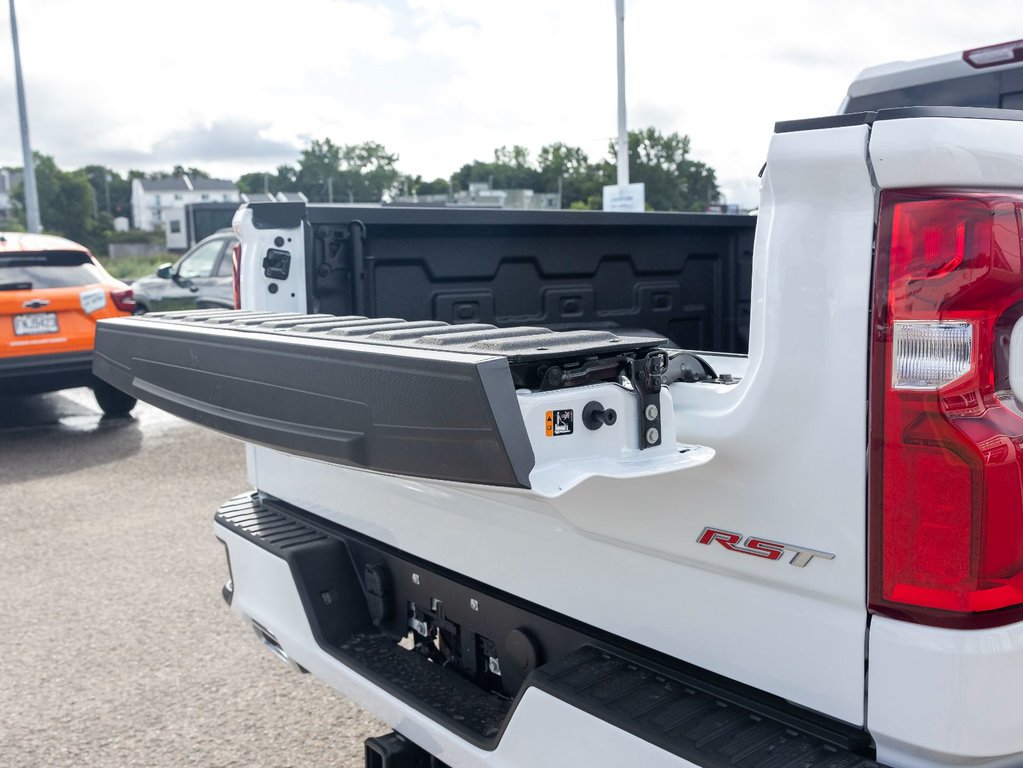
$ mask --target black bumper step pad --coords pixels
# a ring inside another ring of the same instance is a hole
[[[595,646],[587,646],[566,657],[547,664],[535,670],[533,684],[559,698],[662,748],[701,766],[748,768],[879,768],[878,763],[813,735],[704,690],[689,682],[662,674]]]
[[[289,562],[317,640],[321,647],[376,684],[479,747],[494,750],[525,689],[533,686],[583,711],[678,756],[708,768],[884,768],[873,760],[869,737],[864,731],[839,723],[693,667],[690,674],[639,658],[634,651],[615,647],[597,629],[588,633],[564,618],[568,650],[529,672],[514,699],[487,692],[463,677],[397,645],[393,638],[374,630],[358,602],[366,599],[352,560],[352,548],[375,547],[381,555],[408,556],[277,501],[245,493],[221,506],[215,521]],[[326,588],[345,593],[345,612],[352,614],[343,620],[327,615],[318,597]],[[498,593],[486,596],[489,605],[507,599]],[[429,573],[430,565],[415,561],[415,572]],[[550,620],[537,607],[537,627]],[[471,585],[476,594],[488,594],[480,585]],[[347,587],[336,586],[347,578]]]

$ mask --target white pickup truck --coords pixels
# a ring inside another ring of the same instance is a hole
[[[335,686],[403,735],[367,741],[367,766],[857,766],[1023,766],[1023,111],[932,107],[885,110],[778,124],[770,145],[752,254],[748,347],[732,321],[743,312],[725,265],[742,262],[742,221],[697,216],[677,249],[666,232],[681,214],[619,214],[608,222],[598,260],[569,231],[601,219],[570,213],[555,245],[568,261],[530,261],[538,219],[495,212],[408,212],[423,248],[458,249],[462,230],[443,216],[520,228],[523,240],[504,233],[475,257],[484,280],[510,280],[532,312],[446,274],[443,259],[424,267],[413,238],[391,243],[380,211],[282,204],[252,205],[239,210],[241,310],[162,313],[100,322],[94,371],[139,398],[246,441],[251,491],[221,506],[213,530],[227,548],[230,576],[224,597],[276,655]],[[411,322],[379,316],[383,282],[401,291],[429,272],[432,287],[423,301],[405,299]],[[631,254],[621,232],[633,222],[657,235]],[[707,280],[675,281],[671,259],[706,269]],[[724,320],[698,310],[719,298],[734,305]],[[603,287],[588,296],[579,276],[588,274]],[[733,237],[715,262],[714,237]]]

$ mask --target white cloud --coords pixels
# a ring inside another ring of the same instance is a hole
[[[612,0],[521,0],[515,3],[445,0],[362,2],[355,0],[181,0],[169,6],[128,0],[21,0],[18,11],[34,146],[67,166],[106,161],[120,168],[199,164],[229,175],[271,167],[310,138],[328,136],[343,143],[374,139],[400,154],[404,171],[443,177],[471,159],[487,159],[496,145],[523,144],[535,151],[543,144],[558,140],[582,146],[594,158],[602,156],[616,127],[614,21]],[[775,121],[832,113],[858,70],[884,61],[919,58],[1023,36],[1004,27],[1019,6],[1015,0],[988,0],[981,13],[968,0],[863,0],[853,3],[790,0],[783,4],[744,0],[714,4],[660,0],[627,0],[627,65],[630,124],[690,134],[695,156],[714,166],[729,198],[755,203],[755,182]],[[1,68],[0,164],[20,164],[12,72]],[[0,62],[10,49],[8,26],[0,23]],[[170,150],[193,153],[192,157],[168,158]],[[210,152],[229,143],[216,163]]]

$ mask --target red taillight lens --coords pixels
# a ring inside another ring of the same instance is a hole
[[[234,309],[241,309],[240,296],[241,251],[241,246],[240,242],[236,242],[232,248],[233,287]]]
[[[875,270],[874,321],[872,348],[870,520],[870,608],[877,613],[929,624],[968,628],[1006,623],[1023,618],[1023,414],[1009,386],[1009,338],[1023,309],[1023,195],[898,191],[882,193]]]
[[[122,290],[112,290],[110,293],[111,299],[117,309],[121,311],[134,313],[137,307],[136,301],[133,296],[133,290],[130,288]]]

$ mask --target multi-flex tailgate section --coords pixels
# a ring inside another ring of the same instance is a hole
[[[545,360],[595,360],[654,348],[660,338],[623,338],[601,331],[557,333],[541,328],[497,328],[485,325],[451,325],[430,321],[409,323],[396,319],[219,310],[151,314],[98,324],[94,373],[123,390],[178,416],[238,438],[305,457],[401,475],[526,488],[535,462],[516,396],[515,381],[557,367]]]
[[[233,323],[307,320],[308,316],[225,311],[152,314],[98,326],[93,372],[117,387],[178,416],[238,438],[308,457],[392,473],[507,486],[527,486],[534,459],[519,413],[506,359],[500,356],[442,352],[346,343],[343,337],[281,332],[286,325],[243,332]]]

